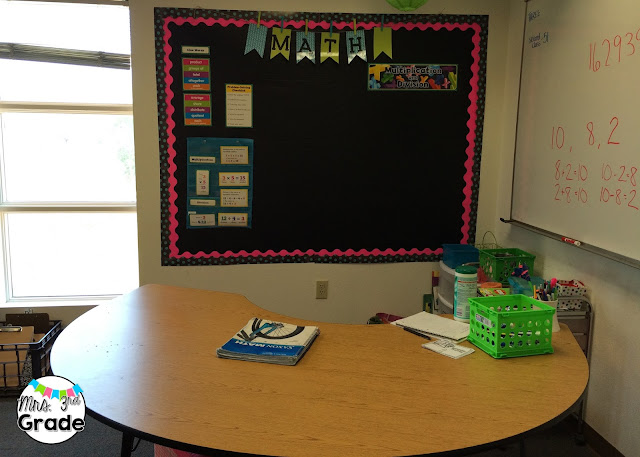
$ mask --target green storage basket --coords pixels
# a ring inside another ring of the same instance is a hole
[[[508,280],[515,268],[524,263],[529,267],[529,275],[533,275],[535,255],[529,253],[517,248],[499,248],[497,249],[479,249],[479,264],[486,276],[496,281],[501,282],[504,286],[508,287]]]
[[[530,297],[521,294],[511,295],[470,298],[470,328],[468,340],[479,348],[495,358],[517,357],[553,353],[552,340],[552,324],[554,308]]]

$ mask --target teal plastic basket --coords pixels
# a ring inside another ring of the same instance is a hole
[[[552,340],[552,320],[556,309],[530,297],[521,294],[511,295],[470,298],[470,329],[468,340],[482,350],[495,358],[517,357],[553,353]]]

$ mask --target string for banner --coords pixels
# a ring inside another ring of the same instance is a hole
[[[261,17],[261,12],[258,12],[257,27],[260,27]]]

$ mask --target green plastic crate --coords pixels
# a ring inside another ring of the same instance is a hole
[[[504,286],[508,286],[508,280],[515,268],[524,263],[529,267],[529,275],[533,275],[535,255],[529,253],[517,248],[500,248],[498,249],[483,249],[479,250],[479,264],[486,276],[496,281],[501,282]]]
[[[494,358],[517,357],[553,353],[552,340],[552,324],[554,308],[530,297],[521,294],[511,295],[470,298],[470,328],[468,340]]]

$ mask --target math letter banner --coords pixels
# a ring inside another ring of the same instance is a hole
[[[258,26],[255,24],[249,24],[248,33],[246,42],[245,47],[245,55],[254,50],[262,57],[264,56],[264,51],[266,42],[267,34],[267,27],[262,26]]]
[[[314,32],[310,34],[303,32],[296,32],[296,63],[298,63],[305,58],[309,59],[312,63],[316,63],[315,36]]]
[[[330,33],[323,32],[321,35],[321,63],[328,59],[333,59],[337,63],[339,63],[339,41],[340,35],[337,33]]]
[[[409,90],[428,91],[432,90],[445,91],[456,91],[457,87],[456,83],[458,70],[457,65],[408,64],[369,64],[369,90]]]
[[[374,30],[374,59],[378,57],[381,53],[385,53],[388,58],[392,58],[392,31],[390,27],[384,28],[378,28],[377,26]]]
[[[270,58],[272,59],[279,54],[282,54],[285,58],[285,59],[289,60],[291,43],[291,30],[274,28],[272,29],[271,46],[271,51]]]
[[[364,30],[358,30],[355,32],[346,32],[346,44],[348,59],[348,63],[351,63],[355,57],[360,57],[365,63],[367,60],[366,52],[365,37]]]

